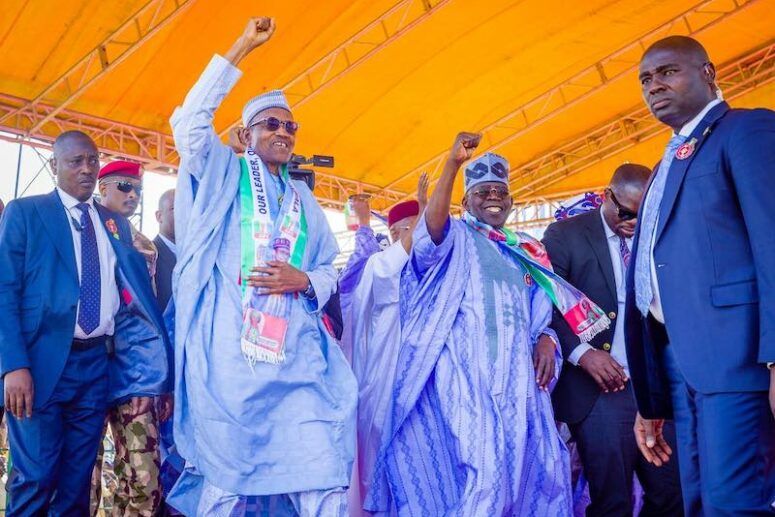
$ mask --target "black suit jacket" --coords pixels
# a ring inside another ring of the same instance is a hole
[[[163,241],[159,235],[153,241],[157,248],[158,252],[158,257],[156,267],[156,274],[154,279],[156,290],[156,299],[162,314],[166,308],[171,297],[171,286],[173,270],[176,264],[176,256]]]
[[[612,320],[611,327],[594,338],[589,345],[609,353],[614,335],[614,319],[619,317],[614,272],[600,210],[596,209],[569,219],[554,223],[547,228],[543,240],[555,272],[584,293],[607,313]],[[573,365],[565,360],[561,375],[552,395],[556,419],[571,424],[584,420],[601,392],[597,384],[582,368]],[[552,327],[558,335],[563,354],[566,360],[580,342],[563,318],[559,311],[554,309]]]

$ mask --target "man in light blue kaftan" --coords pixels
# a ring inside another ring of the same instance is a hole
[[[374,515],[363,511],[363,498],[368,490],[381,443],[381,437],[389,411],[383,402],[390,399],[392,372],[394,372],[401,336],[399,296],[401,273],[408,260],[412,244],[412,234],[418,217],[427,202],[428,177],[422,174],[418,185],[418,199],[397,204],[388,212],[388,222],[393,244],[382,252],[369,225],[370,217],[368,202],[362,199],[353,201],[353,208],[361,223],[356,232],[356,243],[354,251],[340,277],[339,284],[343,299],[348,299],[347,306],[343,305],[343,319],[345,323],[342,346],[348,351],[352,366],[359,385],[356,468],[353,473],[353,481],[348,491],[351,517]]]
[[[244,516],[249,508],[272,515],[347,515],[346,495],[354,454],[357,385],[346,359],[321,322],[320,311],[335,288],[336,272],[332,263],[339,250],[322,211],[304,182],[290,180],[284,165],[290,157],[298,127],[281,92],[270,92],[249,102],[243,113],[244,137],[250,142],[251,174],[259,170],[272,223],[290,218],[299,205],[306,222],[306,245],[301,245],[300,268],[278,260],[265,267],[253,267],[246,276],[243,262],[246,249],[241,220],[245,196],[251,201],[254,175],[245,190],[246,163],[219,140],[212,124],[214,111],[242,74],[235,66],[250,51],[268,40],[274,30],[274,20],[255,17],[224,59],[217,54],[171,119],[176,146],[181,158],[176,195],[175,224],[178,261],[173,280],[175,315],[176,368],[175,441],[187,465],[167,502],[186,515]],[[283,350],[272,362],[259,355],[245,356],[243,327],[244,290],[256,289],[255,301],[267,293],[285,294],[290,306]]]
[[[365,506],[370,511],[402,515],[519,516],[569,516],[572,507],[568,453],[554,423],[549,387],[558,374],[559,357],[553,331],[549,327],[553,301],[539,282],[555,283],[555,298],[560,287],[546,269],[536,270],[537,261],[522,260],[490,234],[505,235],[502,228],[512,203],[507,187],[508,164],[498,156],[488,154],[466,167],[466,214],[460,220],[449,217],[450,198],[457,168],[472,155],[480,136],[461,132],[430,201],[415,230],[413,248],[401,282],[401,314],[402,336],[399,350],[382,352],[398,354],[392,398],[388,403],[393,421],[384,429],[383,444]],[[521,234],[526,245],[537,244]]]

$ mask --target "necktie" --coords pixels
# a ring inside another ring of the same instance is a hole
[[[631,254],[629,247],[624,237],[619,236],[619,249],[624,269],[626,270],[628,267],[630,262]]]
[[[101,292],[99,256],[95,230],[89,212],[89,205],[85,203],[80,203],[76,206],[81,212],[81,269],[78,324],[87,335],[96,329],[99,324],[100,318]]]
[[[635,283],[636,305],[643,316],[647,315],[654,296],[651,279],[652,237],[656,227],[659,211],[670,166],[677,150],[685,142],[686,137],[679,135],[674,135],[670,140],[664,154],[658,170],[647,195],[646,203],[640,220],[639,244],[637,252],[635,267]]]

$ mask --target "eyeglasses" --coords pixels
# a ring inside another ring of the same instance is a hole
[[[284,126],[286,132],[291,135],[295,135],[299,128],[299,124],[297,122],[288,120],[283,121],[275,117],[267,117],[257,121],[249,126],[251,128],[257,125],[260,125],[264,127],[268,130],[274,132],[278,130],[280,126]]]
[[[496,187],[482,187],[473,189],[471,192],[475,195],[481,198],[485,199],[493,194],[500,198],[506,198],[509,194],[509,190],[504,187]]]
[[[637,213],[631,211],[620,204],[613,193],[612,189],[608,188],[606,191],[609,197],[616,207],[617,209],[617,214],[620,219],[624,221],[631,220],[637,218]]]
[[[133,183],[126,181],[111,181],[107,182],[104,182],[105,185],[110,184],[116,184],[116,188],[123,193],[130,193],[133,189],[138,197],[142,195],[143,186],[139,185],[134,185]]]

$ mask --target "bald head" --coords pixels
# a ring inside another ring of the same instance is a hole
[[[651,170],[647,167],[639,164],[626,163],[619,166],[615,171],[610,182],[609,186],[616,192],[633,189],[642,192],[645,188],[651,174]]]
[[[79,131],[68,131],[63,133],[54,141],[53,154],[50,160],[51,169],[57,179],[57,186],[63,191],[82,202],[87,200],[93,194],[100,165],[99,158],[99,153],[95,144],[89,136]]]
[[[96,149],[96,146],[91,138],[86,134],[77,130],[70,130],[62,133],[56,138],[52,148],[55,155],[64,152],[73,145],[82,145],[91,146]]]
[[[670,36],[657,41],[647,48],[643,55],[642,59],[653,52],[666,50],[679,53],[687,57],[696,63],[701,65],[710,61],[707,52],[700,42],[691,37],[683,36]]]
[[[625,238],[630,238],[634,233],[636,222],[635,217],[639,210],[644,191],[652,171],[643,165],[626,163],[616,169],[605,193],[605,199],[601,209],[605,222],[615,234]]]
[[[683,36],[672,36],[655,42],[644,53],[639,66],[639,78],[641,85],[643,98],[654,116],[677,132],[690,120],[702,111],[708,103],[717,98],[716,74],[714,66],[711,62],[705,49],[697,40]]]
[[[175,243],[174,212],[174,204],[175,190],[171,189],[162,194],[159,200],[158,209],[156,212],[156,217],[159,224],[159,233],[171,241]]]

